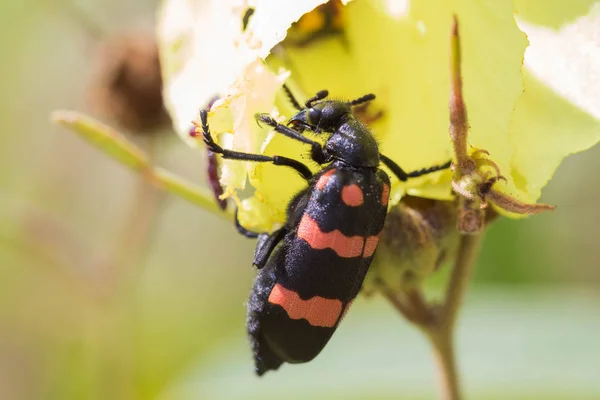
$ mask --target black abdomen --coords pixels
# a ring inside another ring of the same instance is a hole
[[[309,189],[300,195],[288,212],[287,232],[284,239],[271,254],[267,263],[257,277],[249,304],[249,331],[255,357],[257,373],[261,374],[270,369],[277,369],[282,362],[297,363],[309,361],[319,354],[328,341],[359,290],[370,265],[385,218],[389,193],[389,179],[383,171],[368,169],[352,169],[331,165],[315,177]]]

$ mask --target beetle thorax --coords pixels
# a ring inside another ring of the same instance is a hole
[[[356,120],[350,119],[338,127],[327,141],[324,146],[328,154],[333,158],[344,162],[351,166],[371,168],[377,168],[380,162],[378,145],[371,133],[363,124]]]

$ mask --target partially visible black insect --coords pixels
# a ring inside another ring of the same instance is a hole
[[[330,0],[304,15],[290,27],[286,36],[285,41],[285,46],[303,47],[322,39],[334,36],[338,36],[344,39],[344,28],[346,21],[345,7],[340,0]]]
[[[253,264],[260,270],[254,284],[248,304],[248,330],[258,375],[277,369],[283,363],[302,363],[312,360],[324,348],[359,291],[375,251],[386,217],[391,182],[386,172],[379,168],[382,162],[402,181],[450,167],[450,161],[444,164],[407,173],[394,162],[380,153],[377,142],[368,128],[355,117],[352,108],[375,99],[372,93],[351,101],[327,100],[328,91],[320,91],[302,107],[288,89],[284,88],[298,112],[284,125],[277,123],[269,114],[257,114],[256,121],[269,125],[277,132],[310,146],[312,160],[324,167],[313,176],[308,167],[299,161],[287,157],[243,153],[224,149],[213,141],[207,121],[207,109],[200,112],[203,139],[209,150],[228,159],[271,163],[292,168],[307,180],[307,187],[294,196],[287,208],[287,221],[282,228],[270,234],[252,232],[242,227],[236,217],[236,228],[245,236],[258,239]],[[305,137],[302,133],[307,130],[328,137],[324,145]]]
[[[245,31],[247,28],[250,21],[250,18],[254,15],[255,11],[255,8],[251,7],[248,7],[245,11],[242,17],[242,31]]]
[[[215,197],[215,200],[221,209],[221,210],[225,210],[227,207],[227,200],[220,197],[223,195],[224,191],[219,179],[219,160],[215,153],[209,150],[207,152],[207,178],[212,190]],[[215,102],[221,97],[215,95],[208,103],[206,107],[209,110]],[[194,127],[191,133],[192,136],[196,136],[195,127]]]
[[[213,193],[216,202],[221,210],[225,210],[227,207],[227,200],[220,197],[224,192],[223,188],[220,182],[219,171],[220,163],[216,154],[208,149],[207,154],[207,163],[206,176]],[[206,109],[210,109],[215,102],[221,97],[218,96],[213,96],[206,105]],[[189,135],[193,137],[198,136],[195,126],[192,126],[189,131]]]
[[[219,171],[220,162],[216,154],[209,150],[207,153],[207,175],[208,181],[212,190],[213,194],[218,205],[221,210],[226,210],[227,206],[227,200],[221,198],[224,192],[223,188],[220,182]]]

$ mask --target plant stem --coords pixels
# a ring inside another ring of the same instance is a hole
[[[233,217],[233,213],[231,209],[221,210],[214,198],[214,196],[208,189],[198,186],[171,172],[159,167],[155,167],[152,171],[151,177],[161,188],[178,196],[183,199],[212,213],[220,217],[230,221]]]
[[[446,400],[458,400],[462,398],[460,388],[460,375],[457,368],[454,344],[454,333],[457,317],[473,271],[477,255],[482,239],[482,234],[476,235],[461,235],[456,258],[450,275],[443,304],[437,305],[427,302],[421,290],[417,289],[402,293],[395,293],[384,289],[384,294],[406,319],[421,329],[432,344],[438,367],[440,379],[441,399]]]
[[[453,331],[456,321],[458,313],[466,292],[468,284],[472,276],[479,248],[482,241],[483,234],[468,235],[464,234],[461,237],[455,263],[452,269],[446,291],[445,299],[440,314],[440,319],[439,323],[446,331]]]
[[[382,287],[383,294],[390,302],[402,315],[405,319],[417,325],[419,324],[419,318],[416,314],[408,300],[408,299],[403,292],[395,293],[388,289],[384,287]]]
[[[52,115],[52,121],[68,128],[123,165],[143,174],[144,177],[161,188],[178,196],[218,216],[231,220],[233,216],[232,210],[222,211],[211,193],[207,188],[197,186],[181,177],[162,168],[152,166],[147,153],[142,150],[134,143],[112,128],[92,118],[73,111],[55,111]]]
[[[455,262],[453,266],[447,287],[445,299],[441,307],[433,311],[433,323],[422,327],[432,343],[439,369],[442,399],[447,400],[458,400],[462,398],[460,390],[460,376],[457,368],[454,344],[454,334],[458,313],[463,302],[469,282],[471,278],[480,245],[482,241],[482,234],[470,235],[463,234],[461,237]]]
[[[460,400],[461,398],[459,373],[457,368],[453,338],[453,330],[442,329],[437,332],[433,331],[426,332],[429,339],[433,347],[438,369],[440,385],[441,399],[446,400]]]

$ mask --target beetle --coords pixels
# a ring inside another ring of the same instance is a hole
[[[344,32],[344,26],[346,22],[346,14],[344,6],[340,0],[332,0],[320,5],[310,12],[304,15],[296,22],[292,24],[285,39],[286,45],[294,47],[304,47],[316,41],[336,36],[345,41]]]
[[[316,41],[334,36],[340,36],[344,41],[344,26],[346,18],[344,6],[340,0],[332,0],[318,6],[308,13],[304,15],[290,27],[285,38],[286,46],[299,47],[304,47]],[[246,31],[252,17],[256,10],[254,7],[247,7],[242,15],[241,22],[242,31]]]
[[[223,211],[227,209],[227,200],[220,197],[225,193],[219,181],[219,168],[220,164],[216,154],[208,150],[206,156],[207,156],[206,161],[207,165],[206,172],[206,177],[218,206]],[[209,101],[206,106],[207,109],[211,109],[212,105],[221,97],[214,95]],[[192,138],[196,136],[196,126],[194,125],[190,129],[189,134]]]
[[[209,150],[227,159],[270,163],[291,168],[307,180],[307,187],[295,195],[287,206],[287,219],[283,227],[271,233],[259,233],[248,230],[241,225],[236,215],[235,224],[239,232],[247,237],[258,238],[253,263],[259,271],[253,285],[248,304],[248,331],[255,362],[255,371],[259,376],[270,370],[276,370],[284,363],[305,363],[318,355],[327,343],[358,293],[372,260],[386,218],[390,189],[390,177],[379,165],[384,164],[401,181],[448,168],[451,162],[408,173],[380,152],[378,144],[368,127],[359,121],[352,109],[376,98],[372,93],[351,101],[329,100],[327,90],[320,91],[301,106],[288,88],[283,86],[291,102],[298,111],[284,126],[267,114],[256,114],[257,122],[268,125],[277,132],[310,146],[311,159],[323,168],[315,174],[302,162],[287,157],[245,153],[224,149],[213,140],[207,121],[208,109],[201,110],[198,130]],[[307,130],[326,137],[324,146],[302,134]]]

